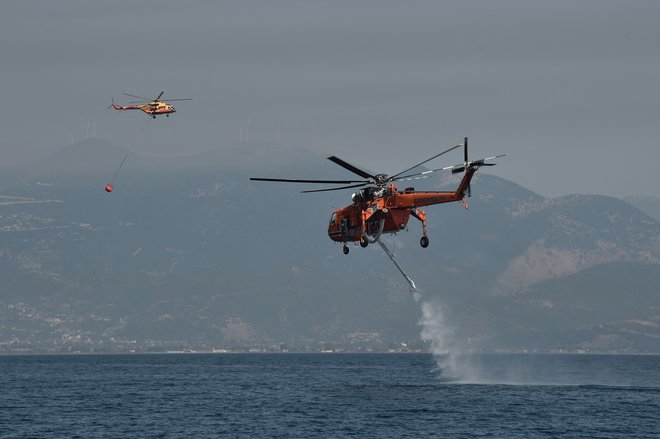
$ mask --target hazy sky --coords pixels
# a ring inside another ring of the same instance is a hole
[[[249,118],[251,141],[273,142],[279,125],[281,142],[303,146],[337,156],[376,172],[394,173],[470,136],[474,158],[501,153],[510,155],[489,171],[548,196],[576,193],[656,196],[660,183],[660,25],[660,1],[531,1],[515,0],[493,1],[273,0],[199,1],[6,1],[0,5],[0,68],[2,83],[0,114],[0,161],[7,165],[43,155],[85,137],[88,125],[94,122],[97,136],[145,154],[188,154],[237,142]],[[153,97],[163,89],[170,98],[195,98],[189,102],[178,102],[175,116],[151,121],[139,112],[121,113],[106,109],[113,95],[121,104],[128,101],[123,92]],[[454,163],[459,153],[436,164]]]

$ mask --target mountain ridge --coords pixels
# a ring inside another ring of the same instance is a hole
[[[106,195],[97,172],[76,172],[89,157],[80,160],[71,148],[65,169],[54,169],[46,182],[37,166],[27,165],[18,170],[21,177],[0,176],[0,337],[0,352],[85,350],[92,351],[162,350],[171,348],[220,349],[264,348],[277,345],[299,350],[334,347],[383,350],[407,347],[425,348],[419,334],[420,306],[409,293],[406,283],[377,246],[357,247],[347,256],[327,238],[326,225],[333,208],[351,203],[348,193],[300,194],[300,185],[250,183],[249,176],[331,178],[346,178],[347,171],[330,163],[320,154],[297,147],[247,144],[201,154],[192,159],[181,158],[155,159],[131,156],[115,182],[115,192]],[[617,321],[655,322],[648,307],[660,307],[657,299],[645,299],[617,319],[596,307],[588,330],[577,324],[563,325],[557,319],[555,327],[540,333],[535,329],[541,313],[559,309],[523,304],[553,302],[552,291],[574,291],[595,298],[604,267],[629,267],[629,273],[642,273],[644,279],[629,278],[643,296],[656,279],[660,249],[660,224],[617,198],[578,194],[548,199],[507,180],[480,172],[475,175],[468,211],[456,204],[427,207],[431,247],[419,248],[420,223],[411,219],[408,232],[382,238],[423,292],[423,301],[442,303],[457,338],[473,339],[472,349],[591,349],[660,352],[654,331],[633,335],[635,326],[616,325]],[[414,182],[417,189],[456,187],[458,176],[439,174]],[[99,149],[99,160],[114,173],[119,149]],[[625,284],[610,282],[609,296],[633,293],[620,291]],[[617,269],[622,281],[626,281],[626,269]],[[606,310],[616,315],[616,303]],[[519,314],[514,320],[509,313],[515,309]],[[550,292],[537,292],[551,284]],[[242,155],[238,166],[232,160]]]

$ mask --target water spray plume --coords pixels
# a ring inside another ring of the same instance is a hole
[[[482,381],[480,369],[474,362],[472,356],[463,349],[455,334],[453,326],[447,322],[445,310],[441,303],[436,300],[424,300],[421,304],[422,316],[419,323],[422,327],[421,336],[422,340],[430,343],[432,353],[435,359],[443,380],[454,382],[473,383]]]
[[[453,332],[446,323],[441,306],[436,302],[423,301],[421,304],[422,317],[419,323],[422,327],[421,336],[422,340],[430,343],[431,352],[434,356],[444,378],[451,380],[455,380],[460,378],[459,371],[455,369],[453,358],[454,353],[452,340],[453,336]]]

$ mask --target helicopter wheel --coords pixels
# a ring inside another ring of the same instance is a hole
[[[369,243],[367,239],[365,237],[361,237],[363,238],[360,238],[360,245],[362,248],[366,248],[367,247]]]
[[[425,235],[423,236],[422,236],[420,240],[420,244],[422,248],[427,248],[429,245],[429,240],[427,236]]]
[[[152,118],[155,119],[156,119],[156,115],[152,115]]]
[[[349,252],[349,247],[345,245],[343,247],[343,252],[346,256]]]

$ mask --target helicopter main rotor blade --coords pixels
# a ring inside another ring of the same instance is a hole
[[[393,179],[393,181],[398,181],[410,179],[427,178],[429,174],[437,172],[442,171],[453,169],[459,166],[464,166],[464,163],[459,165],[453,165],[441,168],[424,171],[417,173],[398,177]]]
[[[360,183],[360,185],[364,185],[372,183],[369,181],[339,180],[328,180],[306,179],[289,179],[267,178],[250,178],[251,181],[281,182],[294,183],[310,183],[333,184],[345,184]]]
[[[324,189],[310,190],[300,191],[303,193],[323,192],[341,190],[345,189],[363,187],[371,183],[369,182],[365,183],[364,183],[353,185],[345,186],[333,188]]]
[[[490,160],[493,160],[502,157],[506,156],[506,154],[502,154],[494,156],[493,156],[482,159],[472,162],[473,164],[477,164],[483,166],[492,166],[495,164],[484,164],[483,162]]]
[[[159,101],[159,100],[162,96],[164,93],[164,91],[161,91],[159,95],[153,100],[155,101]]]
[[[454,174],[462,172],[465,170],[465,163],[460,163],[462,164],[458,164],[444,167],[407,175],[399,177],[393,179],[393,181],[399,181],[403,180],[410,179],[426,178],[429,174],[441,171],[451,170]],[[496,159],[504,156],[507,154],[503,154],[478,160],[468,163],[468,165],[480,166],[495,166],[495,164],[487,163],[483,163],[486,161]]]
[[[335,156],[332,156],[327,159],[350,171],[357,175],[358,175],[364,178],[374,179],[375,177],[372,175]]]
[[[462,146],[464,145],[460,144],[454,146],[419,163],[415,165],[388,178],[389,182],[394,180],[399,176],[411,170],[436,158],[453,150]]]
[[[152,99],[139,96],[131,94],[123,93],[123,95],[132,97],[141,99],[141,100],[145,101],[150,102]]]
[[[155,100],[141,100],[139,101],[131,101],[128,103],[134,104],[145,103],[149,103],[158,104],[159,102],[163,102],[165,101]],[[181,98],[179,99],[167,99],[167,102],[178,101],[182,101],[193,100],[193,98]]]
[[[424,171],[426,172],[415,174],[414,174],[398,177],[397,178],[392,180],[393,181],[407,181],[418,180],[428,178],[428,175],[424,175],[430,173],[434,171]]]

